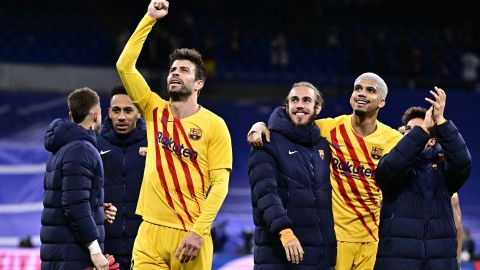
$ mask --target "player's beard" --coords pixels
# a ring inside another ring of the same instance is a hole
[[[170,90],[169,88],[169,95],[171,100],[175,102],[183,102],[187,100],[192,94],[192,89],[184,85],[182,85],[182,87],[178,90]]]
[[[312,124],[316,119],[317,115],[315,114],[313,114],[309,115],[307,121],[304,123],[299,123],[301,122],[296,123],[290,114],[291,113],[287,113],[287,115],[292,124],[298,127],[306,127]]]
[[[366,111],[360,110],[355,110],[353,111],[356,116],[362,116],[366,115]]]

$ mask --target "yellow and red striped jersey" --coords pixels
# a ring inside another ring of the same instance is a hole
[[[150,99],[144,103],[140,103],[147,126],[148,145],[147,156],[144,178],[137,208],[137,214],[141,215],[143,219],[152,223],[185,230],[191,230],[203,207],[207,190],[211,184],[209,171],[219,169],[232,169],[232,156],[230,136],[226,124],[222,119],[203,107],[196,113],[188,117],[181,119],[174,118],[170,110],[168,101],[162,100],[157,94],[152,94]]]
[[[143,180],[136,212],[146,221],[156,224],[188,231],[193,231],[202,236],[210,231],[210,226],[222,203],[227,193],[228,187],[228,175],[232,168],[232,148],[230,135],[226,124],[223,119],[206,109],[202,107],[194,114],[181,119],[173,117],[170,107],[170,103],[162,98],[152,91],[135,66],[137,60],[145,40],[156,20],[145,15],[128,42],[117,63],[117,67],[121,79],[131,99],[141,112],[147,126],[148,148]]]
[[[330,176],[332,187],[332,203],[335,225],[335,229],[337,240],[351,242],[372,242],[378,240],[378,229],[380,209],[382,197],[381,192],[375,181],[375,170],[380,158],[387,153],[395,146],[402,136],[399,132],[377,121],[377,128],[373,133],[365,137],[357,136],[353,130],[351,122],[352,115],[343,115],[335,118],[328,118],[316,120],[316,124],[320,127],[321,135],[325,137],[330,144],[332,155]]]

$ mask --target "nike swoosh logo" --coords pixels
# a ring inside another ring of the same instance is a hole
[[[296,153],[299,151],[290,151],[290,149],[288,153],[291,155]]]
[[[334,143],[333,146],[334,148],[338,148],[337,149],[342,147],[346,145],[341,145],[337,143]]]
[[[105,151],[101,150],[100,153],[100,155],[103,155],[111,151],[112,150],[107,150]]]

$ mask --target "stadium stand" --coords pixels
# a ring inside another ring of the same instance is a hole
[[[361,72],[374,71],[383,76],[389,85],[388,108],[380,111],[379,120],[394,127],[400,126],[400,116],[408,106],[422,105],[426,90],[437,84],[448,91],[447,118],[452,119],[464,135],[475,163],[480,157],[479,132],[476,107],[480,102],[480,79],[477,74],[480,63],[480,26],[477,17],[480,1],[459,0],[453,5],[447,0],[435,1],[435,21],[425,15],[433,10],[431,1],[410,3],[381,0],[310,0],[293,2],[285,0],[247,1],[238,6],[227,1],[208,0],[204,1],[172,1],[170,14],[161,27],[155,28],[138,63],[145,71],[147,79],[164,95],[164,76],[169,50],[184,46],[198,48],[204,55],[209,74],[206,85],[199,102],[225,119],[231,133],[234,152],[234,164],[228,196],[214,224],[223,226],[228,239],[223,246],[223,251],[214,256],[214,269],[219,269],[229,261],[245,254],[245,233],[253,229],[246,167],[249,151],[245,138],[252,123],[266,120],[273,108],[280,103],[294,81],[309,80],[326,93],[326,106],[320,117],[334,116],[350,112],[348,100],[353,79]],[[47,153],[43,147],[43,137],[49,121],[57,117],[68,117],[65,92],[85,84],[75,79],[75,70],[93,68],[112,69],[119,54],[139,18],[145,13],[145,3],[141,1],[103,1],[85,0],[80,2],[54,0],[50,1],[6,1],[0,11],[0,141],[0,248],[0,268],[7,269],[38,269],[37,250],[17,250],[21,238],[30,237],[34,247],[38,247],[40,222],[43,172]],[[480,245],[480,212],[477,192],[480,188],[480,167],[474,166],[471,179],[460,192],[464,226],[470,229],[474,242]],[[35,71],[19,75],[23,84],[15,83],[7,71],[19,64],[35,68],[42,64],[42,72],[65,66],[72,67],[71,79],[55,87],[25,88],[28,83],[34,84]],[[102,95],[102,106],[105,111],[108,104],[108,96]],[[461,269],[475,269],[473,264],[464,264]],[[107,85],[117,84],[109,76]],[[97,89],[104,93],[108,89]]]

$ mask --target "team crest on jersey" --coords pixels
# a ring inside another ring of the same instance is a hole
[[[382,157],[383,149],[378,147],[372,147],[371,155],[372,157],[373,158],[378,160],[379,159]]]
[[[323,160],[324,160],[325,154],[323,149],[319,149],[321,150],[318,150],[320,158]]]
[[[190,128],[189,137],[193,140],[199,140],[202,136],[202,130],[198,128]]]

